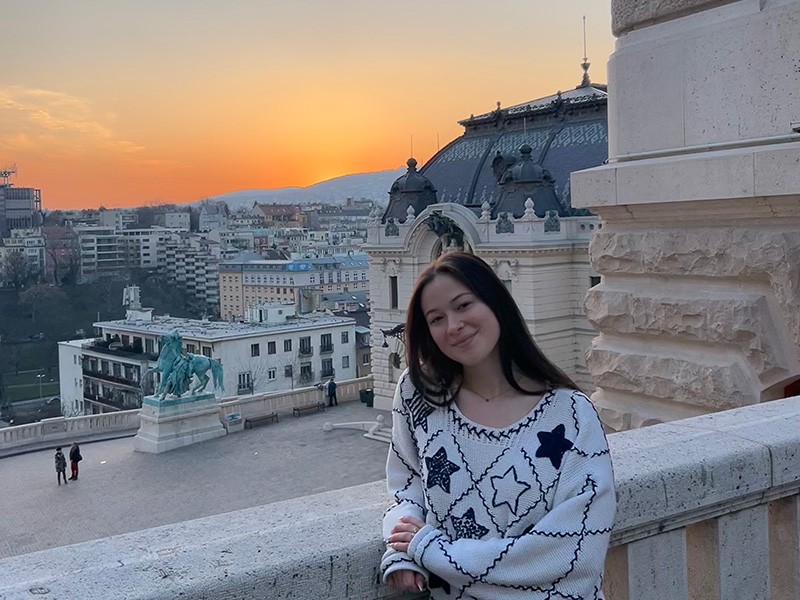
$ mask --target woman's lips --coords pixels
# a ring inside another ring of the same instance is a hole
[[[465,345],[473,338],[475,334],[474,333],[464,337],[463,337],[456,341],[452,343],[451,344],[452,347],[461,347]]]

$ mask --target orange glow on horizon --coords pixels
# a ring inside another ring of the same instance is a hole
[[[0,167],[16,164],[15,186],[40,188],[46,209],[137,206],[155,203],[184,203],[240,190],[303,187],[338,176],[401,168],[412,152],[422,166],[436,151],[464,132],[456,121],[494,109],[498,99],[505,107],[573,87],[581,80],[582,15],[586,14],[592,79],[604,82],[604,64],[612,49],[608,1],[580,0],[558,7],[537,0],[506,0],[496,7],[477,0],[463,0],[458,5],[410,0],[401,8],[344,0],[336,5],[320,0],[277,6],[253,0],[242,0],[233,11],[211,0],[176,0],[168,5],[146,0],[134,5],[53,4],[45,13],[29,2],[15,9],[0,42],[6,56],[15,56],[0,78]]]

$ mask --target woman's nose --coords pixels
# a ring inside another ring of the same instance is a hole
[[[463,323],[460,318],[453,316],[455,317],[448,317],[448,332],[453,333],[460,331],[463,327]]]

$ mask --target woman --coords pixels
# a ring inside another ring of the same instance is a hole
[[[536,346],[511,295],[486,263],[467,253],[447,253],[431,264],[419,277],[410,300],[406,323],[407,370],[400,378],[393,402],[393,437],[387,464],[387,483],[395,504],[384,517],[384,534],[388,547],[381,564],[384,580],[397,589],[419,591],[430,587],[432,598],[560,598],[601,599],[603,567],[616,507],[612,466],[602,426],[591,403],[565,374],[547,360]]]
[[[70,480],[78,480],[78,475],[79,469],[78,464],[82,459],[79,446],[77,442],[73,442],[70,449],[69,453],[69,457],[71,466],[71,475]]]

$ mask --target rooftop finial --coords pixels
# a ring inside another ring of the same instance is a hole
[[[586,18],[584,14],[583,19],[583,34],[584,56],[581,66],[584,72],[583,77],[581,83],[579,87],[587,87],[591,85],[591,83],[588,71],[589,71],[590,64],[588,60],[586,42]]]

